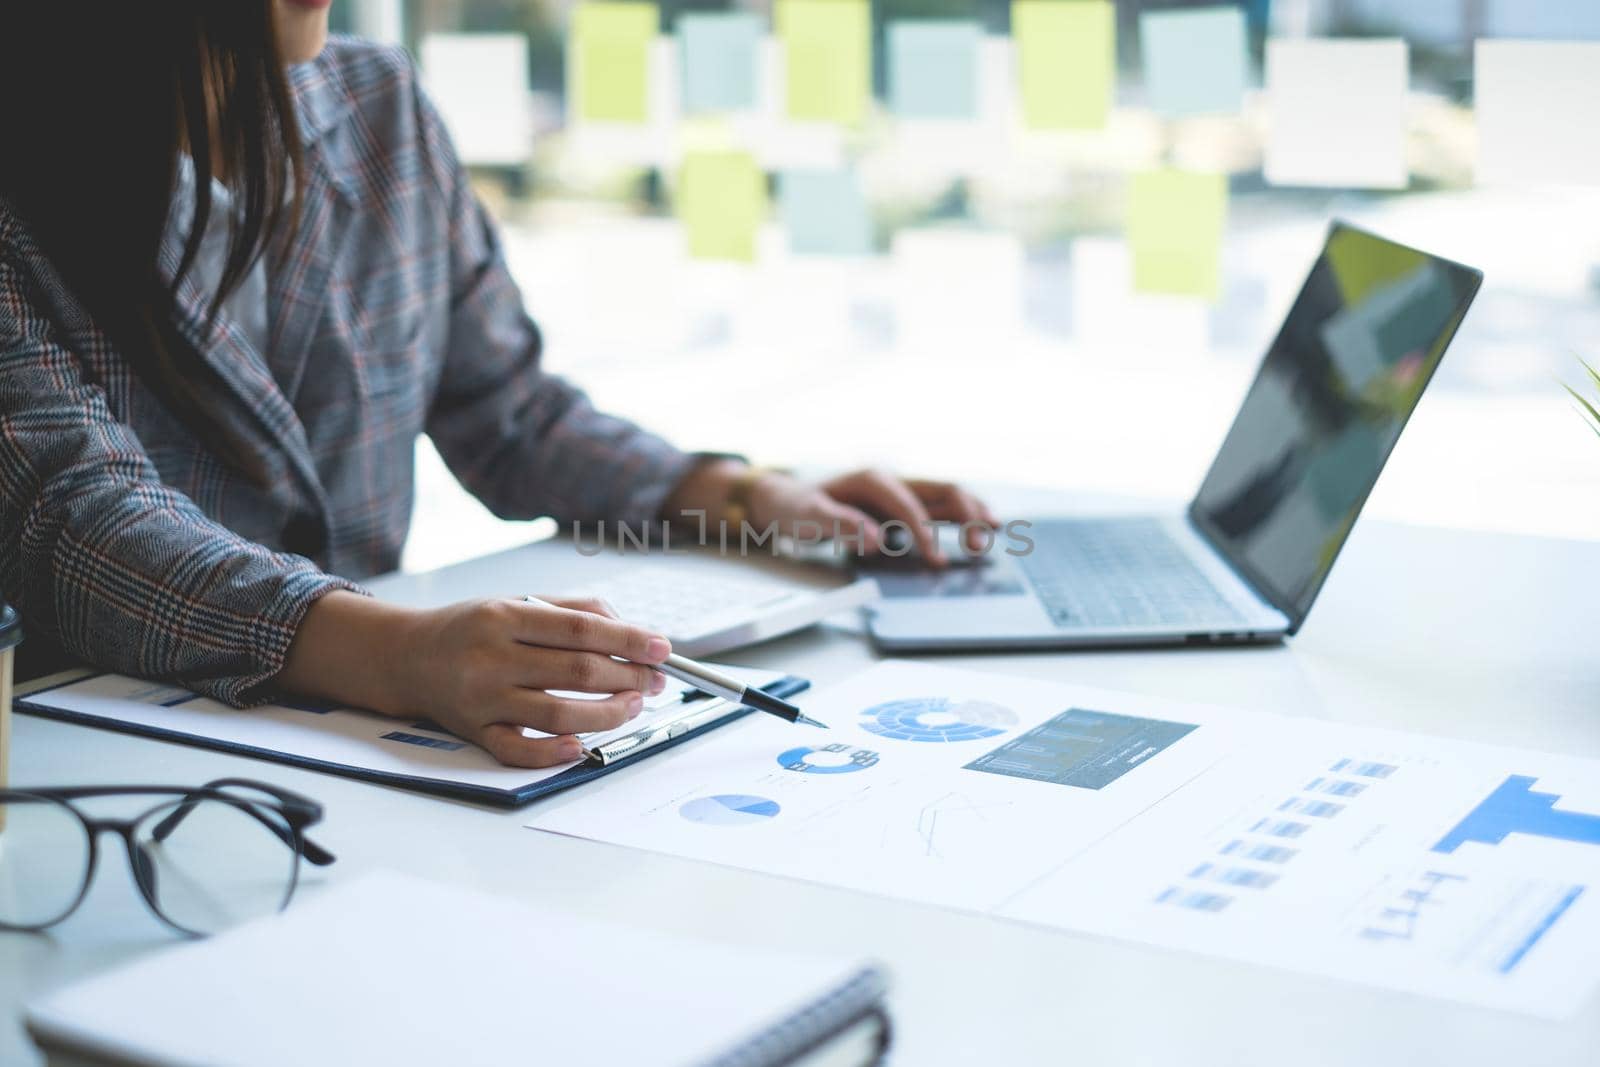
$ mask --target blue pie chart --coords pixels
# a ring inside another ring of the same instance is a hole
[[[737,794],[721,794],[695,798],[680,806],[679,813],[687,820],[705,825],[726,826],[750,825],[768,820],[777,815],[781,809],[777,802],[760,796]]]

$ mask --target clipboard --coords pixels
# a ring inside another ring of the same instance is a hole
[[[682,711],[666,709],[641,728],[612,731],[578,763],[557,769],[533,770],[500,766],[484,751],[427,721],[410,722],[353,709],[302,703],[280,703],[242,711],[176,687],[109,673],[76,672],[65,680],[54,679],[16,699],[18,712],[214,750],[490,806],[512,808],[584,783],[684,743],[752,713],[751,709],[714,697],[684,703]],[[759,688],[784,699],[810,687],[807,678],[763,672]]]

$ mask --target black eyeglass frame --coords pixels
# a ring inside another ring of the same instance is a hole
[[[82,905],[97,872],[100,834],[113,832],[124,841],[134,882],[150,911],[166,925],[190,937],[203,937],[205,933],[185,927],[162,912],[143,867],[149,861],[138,851],[134,831],[153,814],[169,807],[169,803],[158,804],[127,819],[96,819],[81,810],[72,801],[92,798],[126,796],[174,796],[184,798],[150,832],[155,841],[164,841],[199,803],[209,799],[233,806],[261,823],[294,852],[289,881],[277,911],[284,911],[297,889],[302,859],[320,867],[332,864],[337,857],[304,836],[304,831],[322,820],[323,806],[309,798],[274,785],[247,778],[221,778],[197,787],[149,785],[0,789],[0,804],[22,800],[50,800],[73,814],[84,829],[88,842],[88,857],[82,882],[74,899],[59,915],[38,924],[12,924],[0,919],[0,931],[38,932],[66,920]],[[251,789],[266,796],[243,796],[228,789]]]

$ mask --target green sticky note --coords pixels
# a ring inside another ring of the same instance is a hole
[[[1114,5],[1106,0],[1015,0],[1012,7],[1012,32],[1016,54],[1024,119],[1028,127],[1046,129],[1096,129],[1104,126],[1111,103],[1115,76],[1115,26]]]
[[[637,123],[647,122],[649,113],[649,51],[658,31],[658,11],[654,3],[614,2],[592,2],[579,5],[572,15],[571,44],[576,70],[577,115],[583,120]]]
[[[777,31],[784,50],[787,114],[791,119],[855,124],[864,117],[871,89],[871,29],[868,0],[777,0],[775,10]]]
[[[1133,175],[1128,196],[1126,231],[1132,255],[1135,290],[1146,292],[1191,295],[1215,300],[1220,290],[1220,252],[1227,211],[1227,183],[1224,175],[1162,170]]]
[[[690,257],[751,262],[755,261],[757,231],[767,212],[766,182],[751,154],[735,151],[702,151],[688,153],[683,161],[679,179],[678,212],[687,229]]]

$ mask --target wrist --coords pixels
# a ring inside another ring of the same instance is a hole
[[[399,717],[408,714],[416,693],[411,674],[423,650],[416,640],[422,613],[347,591],[334,591],[318,599],[304,615],[276,681],[283,690],[317,700],[325,700]]]
[[[784,518],[785,501],[793,498],[792,490],[798,483],[794,475],[787,471],[773,468],[753,469],[741,486],[738,495],[739,515],[736,521],[746,522],[760,530]]]
[[[702,518],[706,524],[714,524],[724,519],[727,502],[736,484],[753,469],[747,462],[729,457],[706,459],[695,466],[674,488],[663,507],[662,517],[670,522],[679,522]]]

